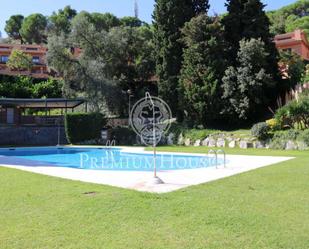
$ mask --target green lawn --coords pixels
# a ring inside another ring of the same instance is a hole
[[[0,167],[0,249],[13,249],[17,248],[28,249],[68,248],[77,249],[108,249],[112,248],[119,249],[144,249],[148,248],[159,249],[176,248],[174,249],[215,248],[221,249],[242,248],[279,248],[296,249],[309,248],[309,152],[293,152],[250,150],[227,150],[231,154],[295,156],[296,159],[228,178],[162,195],[145,193],[98,185],[66,180]],[[196,152],[207,152],[205,148],[160,147],[160,150]],[[95,194],[83,194],[87,192],[95,192]]]

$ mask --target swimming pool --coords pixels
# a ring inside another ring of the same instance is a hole
[[[62,167],[82,169],[103,170],[126,171],[153,171],[153,157],[152,153],[136,152],[129,152],[120,148],[94,148],[76,147],[72,148],[66,147],[47,147],[45,148],[28,148],[6,149],[0,149],[0,163],[8,160],[12,163],[23,165],[32,166]],[[163,153],[158,153],[156,159],[157,170],[160,171],[174,170],[193,169],[215,167],[216,163],[215,158],[211,157],[198,155],[199,156],[189,155],[182,155]],[[218,159],[218,165],[223,164],[223,160]]]

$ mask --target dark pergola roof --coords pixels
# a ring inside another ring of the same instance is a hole
[[[32,99],[12,98],[0,98],[0,106],[14,106],[22,108],[74,108],[86,102],[84,99],[80,98],[72,99],[58,98],[38,99]]]

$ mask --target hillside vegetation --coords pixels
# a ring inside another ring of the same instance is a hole
[[[299,28],[305,30],[308,35],[309,33],[309,0],[299,0],[294,3],[274,11],[271,11],[267,13],[270,19],[271,23],[270,32],[275,35],[282,33],[294,31],[294,30]]]

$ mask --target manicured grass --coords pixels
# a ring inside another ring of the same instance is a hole
[[[308,248],[309,242],[309,152],[291,152],[251,150],[227,150],[231,154],[295,156],[293,160],[213,182],[162,195],[136,192],[117,188],[66,180],[0,167],[0,184],[1,188],[0,201],[0,249],[31,248],[43,249],[54,248],[129,249],[148,248],[159,249],[176,248],[193,249],[216,248],[220,249],[243,248],[293,248],[297,249]],[[158,150],[170,151],[207,152],[205,148],[162,147]],[[85,196],[85,192],[96,192]]]

